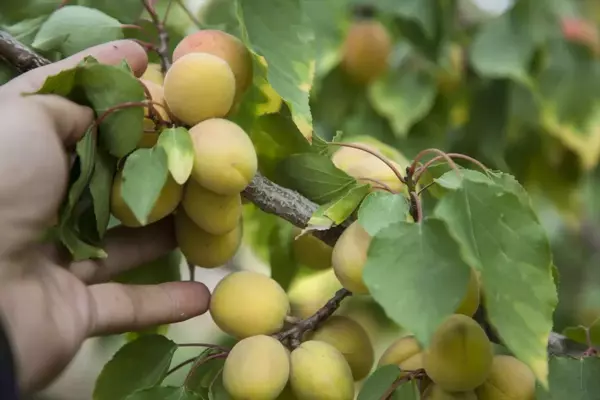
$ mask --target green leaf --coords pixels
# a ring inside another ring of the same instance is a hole
[[[222,371],[218,375],[213,381],[210,387],[209,396],[209,400],[232,400],[232,398],[226,390],[223,383],[222,375]]]
[[[154,285],[167,282],[173,282],[181,280],[180,268],[182,259],[182,253],[178,250],[174,250],[154,260],[140,265],[124,272],[113,278],[113,281],[125,284],[142,285]]]
[[[89,184],[91,193],[93,200],[94,211],[97,225],[97,231],[100,238],[103,238],[108,226],[110,215],[110,201],[113,179],[116,168],[117,160],[100,148],[97,152],[96,157],[94,170]]]
[[[144,9],[143,1],[102,0],[79,0],[80,5],[96,9],[124,23],[131,24],[136,23],[141,16]]]
[[[56,74],[47,77],[39,90],[32,94],[54,94],[63,97],[70,98],[71,93],[75,87],[80,67],[80,65],[73,68],[63,70]]]
[[[401,194],[394,194],[383,192],[373,192],[366,197],[359,208],[358,215],[358,222],[370,236],[374,236],[382,229],[392,224],[399,222],[407,221],[409,210],[409,204],[407,199]]]
[[[197,367],[187,379],[186,383],[186,387],[198,393],[206,394],[206,398],[208,399],[211,385],[219,375],[224,365],[225,359],[223,358],[214,358],[207,361],[203,361],[202,364]],[[217,353],[217,350],[208,348],[199,356],[203,359]]]
[[[584,326],[572,327],[568,327],[563,330],[563,334],[570,339],[583,344],[588,345],[590,344],[596,346],[600,345],[600,319],[598,319],[588,327]]]
[[[177,347],[176,343],[160,335],[145,335],[135,341],[125,344],[104,367],[97,379],[93,394],[93,400],[116,400],[128,398],[127,396],[139,390],[152,388],[160,384],[166,375]],[[146,397],[138,397],[142,400]]]
[[[98,116],[110,109],[115,111],[103,119],[99,126],[99,143],[114,156],[119,158],[123,157],[135,149],[143,133],[143,122],[144,114],[143,107],[133,107],[114,109],[121,104],[129,102],[142,102],[145,98],[144,90],[135,76],[121,67],[96,63],[94,59],[88,57],[78,76],[78,85],[82,86],[89,101]]]
[[[163,148],[167,156],[168,162],[168,168],[175,181],[181,185],[187,181],[191,173],[195,154],[192,140],[188,130],[182,127],[164,129],[160,134],[157,142],[157,146]]]
[[[287,291],[292,281],[299,269],[299,265],[294,256],[292,245],[294,238],[294,234],[293,225],[286,223],[280,223],[272,229],[269,235],[269,264],[271,268],[271,276],[283,289]]]
[[[0,61],[0,85],[2,85],[13,79],[13,78],[17,76],[17,75],[13,68],[6,63],[2,61]]]
[[[340,194],[345,192],[349,187],[355,183],[355,179],[336,167],[329,157],[317,154],[305,153],[303,154],[295,154],[282,161],[280,165],[280,173],[287,186],[297,191],[311,200],[320,204],[324,204],[337,198]]]
[[[304,17],[303,1],[297,0],[255,0],[251,2],[237,0],[237,14],[240,25],[246,29],[243,38],[252,50],[266,59],[268,66],[268,81],[290,108],[294,121],[305,137],[309,137],[312,133],[312,118],[309,105],[309,93],[312,85],[314,62],[314,56],[311,44],[313,35],[309,30],[310,26]]]
[[[552,328],[552,317],[557,301],[556,287],[553,280],[551,251],[544,229],[539,223],[532,209],[511,191],[493,181],[481,182],[466,175],[461,187],[444,196],[436,206],[435,215],[447,223],[452,234],[460,244],[461,251],[470,266],[481,271],[482,290],[486,295],[486,308],[490,322],[496,329],[504,344],[520,359],[528,364],[541,382],[547,382],[547,341]]]
[[[457,309],[466,291],[471,269],[462,259],[457,242],[450,234],[445,223],[438,219],[429,217],[418,223],[396,222],[380,230],[372,239],[363,273],[364,281],[373,299],[382,306],[388,316],[398,324],[414,334],[424,347],[428,346],[431,336],[444,319]]]
[[[168,178],[168,162],[166,152],[161,148],[140,148],[127,157],[123,171],[123,179],[121,192],[123,199],[137,219],[142,225],[146,225],[150,214]]]
[[[64,56],[69,56],[93,46],[115,40],[119,40],[124,37],[120,22],[98,10],[76,5],[67,5],[56,10],[46,21],[38,32],[32,45],[36,49],[44,51],[58,51]]]
[[[59,230],[59,237],[61,241],[69,251],[74,262],[91,259],[102,259],[107,257],[107,253],[101,248],[95,245],[87,243],[81,239],[78,233],[72,225],[74,220],[68,218],[67,222],[62,225]]]
[[[20,21],[41,16],[46,16],[56,10],[60,5],[62,0],[4,0],[0,2],[0,16],[1,16],[11,22]]]
[[[369,89],[369,97],[374,108],[382,115],[388,119],[396,135],[404,138],[411,126],[426,116],[433,106],[437,90],[436,83],[432,75],[423,70],[399,68],[374,82]]]
[[[28,19],[20,20],[11,25],[2,25],[0,21],[0,27],[22,43],[28,46],[30,46],[33,42],[37,33],[48,17],[48,15],[29,17]],[[0,15],[2,15],[1,10]]]
[[[367,379],[364,383],[357,397],[357,400],[380,400],[389,388],[396,380],[399,376],[401,371],[399,367],[395,365],[386,365],[375,370]]]
[[[411,380],[401,384],[394,392],[390,399],[391,400],[421,400],[420,390],[419,389],[418,384],[415,380]]]
[[[323,226],[326,230],[333,225],[339,225],[349,217],[354,212],[361,202],[368,194],[370,190],[370,185],[355,183],[356,184],[350,187],[336,199],[319,207],[313,214],[308,223],[309,226]],[[331,220],[331,224],[327,222]]]
[[[163,387],[156,387],[135,392],[127,397],[126,400],[200,400],[203,398],[199,395],[184,387],[178,387],[167,386]]]
[[[541,385],[537,385],[536,400],[561,400],[565,399],[576,400],[593,400],[597,399],[600,392],[600,381],[598,377],[600,374],[600,358],[594,357],[579,359],[563,357],[551,357],[549,360],[549,389],[547,392]]]

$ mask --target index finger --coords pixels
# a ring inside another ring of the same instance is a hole
[[[47,77],[54,75],[66,69],[73,68],[87,56],[91,56],[98,60],[101,64],[116,65],[125,60],[129,65],[137,77],[141,76],[146,70],[148,63],[148,58],[146,52],[142,46],[132,40],[119,40],[98,45],[75,54],[62,60],[30,71],[10,81],[0,88],[0,93],[5,94],[20,94],[24,92],[33,92],[38,90],[42,85]]]

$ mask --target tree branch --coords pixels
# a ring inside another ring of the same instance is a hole
[[[275,184],[259,173],[258,173],[243,193],[244,197],[251,201],[263,211],[280,217],[301,228],[306,227],[310,218],[318,206],[313,202],[294,191]],[[0,31],[0,57],[21,73],[49,64],[50,61],[37,54],[6,32]],[[302,329],[309,330],[335,312],[341,300],[352,294],[343,288],[321,309],[317,313],[290,329],[281,333],[287,338],[293,336]],[[552,332],[548,344],[548,350],[550,354],[557,355],[581,356],[585,351],[587,346],[574,342],[559,334]],[[330,245],[334,245],[337,240],[349,222],[325,231],[314,231],[314,235]]]

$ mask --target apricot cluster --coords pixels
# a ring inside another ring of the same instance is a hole
[[[156,146],[161,130],[155,122],[189,127],[189,133],[193,147],[193,166],[189,178],[183,183],[178,183],[169,175],[147,219],[147,225],[175,213],[175,228],[179,247],[190,263],[207,269],[225,264],[238,251],[242,236],[242,210],[241,193],[250,183],[257,171],[257,155],[251,139],[242,128],[226,118],[232,109],[252,83],[252,58],[250,52],[239,39],[222,31],[214,30],[202,30],[186,36],[173,51],[173,64],[164,77],[152,63],[140,80],[153,104],[144,109],[144,130],[138,148],[151,148]],[[122,197],[123,171],[118,171],[114,179],[111,200],[111,212],[126,226],[136,227],[141,225]]]

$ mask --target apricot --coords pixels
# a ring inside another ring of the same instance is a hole
[[[162,68],[160,64],[154,63],[149,63],[144,73],[140,78],[145,81],[149,81],[162,86],[164,83],[164,76],[162,72]]]
[[[423,355],[421,346],[413,335],[407,335],[396,340],[390,344],[381,356],[378,363],[378,367],[386,365],[397,365],[404,371],[414,371],[423,368]]]
[[[193,180],[188,180],[185,187],[181,203],[186,213],[194,223],[207,232],[214,235],[222,235],[236,228],[240,221],[242,214],[242,210],[241,197],[239,193],[228,195],[221,195],[210,191],[204,188]]]
[[[205,231],[196,225],[186,213],[183,209],[179,209],[175,215],[175,230],[177,242],[180,249],[189,262],[200,267],[207,268],[212,268],[222,266],[235,255],[241,243],[242,233],[242,228],[241,223],[233,230],[223,235],[213,235]]]
[[[328,343],[315,340],[308,340],[292,351],[291,356],[290,382],[293,392],[299,400],[354,400],[354,383],[350,366],[340,351]]]
[[[324,323],[311,335],[311,339],[329,343],[342,353],[351,368],[353,377],[355,381],[361,380],[367,376],[373,366],[374,360],[374,351],[373,346],[367,333],[362,326],[355,321],[347,317],[334,315]]]
[[[294,237],[292,247],[295,259],[303,265],[312,269],[319,270],[327,269],[331,267],[331,260],[333,248],[314,236],[310,233],[307,233],[299,237],[295,237],[301,233],[300,228],[294,228]]]
[[[237,97],[241,95],[251,86],[253,74],[253,63],[251,54],[245,45],[236,37],[223,31],[206,29],[191,34],[183,38],[178,44],[173,52],[173,62],[190,53],[206,53],[211,54],[220,58],[227,62],[235,77]]]
[[[341,235],[333,248],[332,259],[332,265],[336,276],[342,285],[348,290],[356,294],[368,294],[369,290],[364,283],[362,275],[367,258],[367,252],[370,244],[371,238],[365,230],[355,220]]]
[[[457,392],[449,392],[445,391],[437,385],[429,385],[425,392],[423,399],[426,400],[478,400],[478,398],[473,391]]]
[[[146,225],[153,223],[164,218],[175,211],[181,200],[183,192],[183,187],[176,182],[169,174],[167,179],[152,209],[147,218]],[[142,225],[135,216],[125,201],[122,196],[123,171],[119,170],[114,178],[111,192],[110,207],[111,212],[124,226],[133,227],[138,227]]]
[[[290,372],[290,358],[288,350],[277,340],[271,337],[263,335],[258,335],[243,339],[236,343],[229,353],[225,361],[222,374],[224,388],[232,398],[241,400],[250,399],[276,399],[282,392],[288,381]]]
[[[382,188],[377,182],[380,182],[395,192],[400,192],[404,189],[404,185],[398,178],[390,167],[385,163],[374,155],[359,149],[347,147],[343,148],[335,152],[332,157],[332,161],[336,167],[342,170],[360,182],[372,185],[375,188]],[[403,169],[398,163],[382,155],[375,147],[361,143],[354,143],[376,152],[382,157],[391,163],[398,171],[402,173]]]
[[[201,122],[189,130],[194,145],[195,157],[191,178],[207,189],[219,194],[228,195],[242,192],[251,181],[256,173],[258,166],[257,154],[252,142],[244,130],[234,123],[225,119],[215,118]]]
[[[162,86],[151,81],[143,79],[139,80],[147,89],[150,95],[149,99],[160,104],[154,104],[153,108],[159,115],[162,120],[170,122],[169,114],[166,107],[166,103],[164,99],[164,91]],[[159,132],[145,132],[155,129],[155,124],[149,117],[149,112],[148,107],[144,107],[144,118],[143,125],[144,131],[137,146],[139,148],[150,148],[154,146],[158,140]]]
[[[206,53],[189,53],[175,61],[165,76],[164,85],[164,95],[168,106],[173,115],[186,124],[193,125],[210,118],[221,117],[227,115],[232,106],[235,93],[235,77],[229,65],[219,57]]]
[[[367,84],[378,78],[388,70],[388,60],[392,50],[392,41],[390,36],[386,29],[379,21],[373,20],[360,20],[354,22],[351,26],[347,34],[343,47],[342,54],[341,67],[352,80],[359,84]]]
[[[462,314],[471,317],[474,315],[478,308],[480,303],[480,292],[479,281],[476,273],[472,268],[469,280],[466,293],[461,303],[454,313],[458,314]]]
[[[290,310],[289,301],[285,292],[275,280],[263,274],[249,271],[240,271],[232,273],[221,280],[214,289],[210,303],[210,313],[217,326],[226,333],[238,338],[243,338],[255,335],[275,333],[283,328],[285,318]]]
[[[302,318],[307,318],[313,314],[325,304],[342,286],[331,268],[323,271],[318,271],[306,276],[301,276],[292,282],[288,290],[288,296],[290,300],[293,315]]]
[[[435,384],[445,391],[453,392],[470,391],[484,383],[490,374],[493,358],[493,347],[481,326],[470,317],[460,314],[454,314],[449,317],[436,329],[429,346],[424,353],[424,367],[427,374]]]
[[[529,367],[524,363],[515,357],[506,355],[496,355],[493,360],[491,371],[486,381],[476,389],[477,398],[480,400],[534,400],[536,389],[535,376]]]

